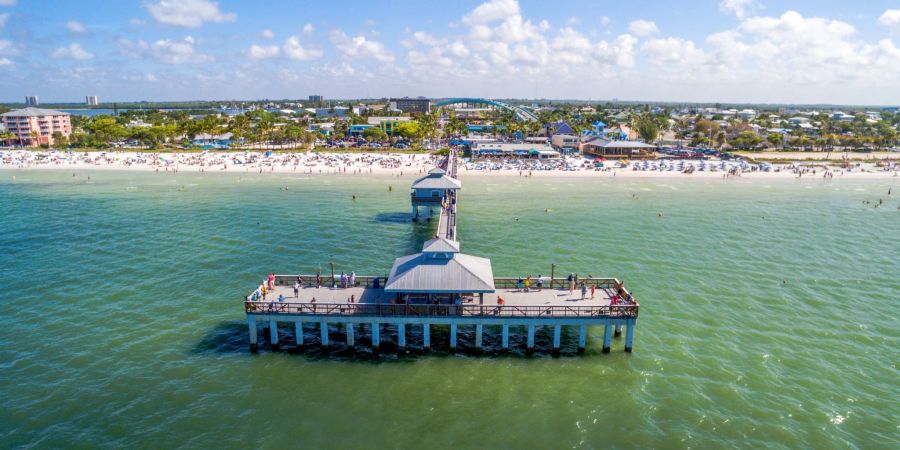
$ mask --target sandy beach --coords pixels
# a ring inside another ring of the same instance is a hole
[[[377,175],[398,176],[424,173],[433,168],[441,157],[427,154],[379,153],[326,153],[306,152],[284,153],[249,152],[183,153],[21,151],[0,151],[0,169],[29,170],[130,170],[166,173],[191,172],[236,173],[275,173]],[[596,167],[594,160],[577,156],[570,156],[560,160],[510,160],[473,162],[465,160],[460,164],[460,176],[495,176],[638,177],[725,178],[734,176],[768,178],[800,178],[807,177],[830,178],[883,178],[898,177],[900,163],[888,161],[854,161],[762,163],[754,164],[743,161],[698,160],[616,161],[604,161],[602,167]]]

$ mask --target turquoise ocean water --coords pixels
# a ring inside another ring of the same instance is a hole
[[[600,354],[600,329],[591,329],[587,354],[575,356],[576,334],[564,334],[562,357],[549,356],[550,330],[539,330],[537,355],[500,354],[498,332],[486,332],[486,355],[448,354],[445,329],[434,332],[435,352],[398,356],[389,348],[376,358],[364,346],[351,353],[339,345],[326,355],[310,344],[303,353],[291,352],[291,329],[282,329],[286,351],[249,353],[241,296],[271,270],[280,273],[326,271],[332,256],[338,270],[385,274],[395,256],[413,252],[432,231],[409,222],[408,177],[184,174],[41,171],[0,171],[0,423],[0,448],[143,448],[204,447],[220,448],[637,447],[896,448],[900,438],[900,181],[693,180],[463,177],[459,225],[463,251],[492,258],[495,276],[549,274],[551,262],[559,271],[623,278],[642,304],[633,354],[622,353],[622,339],[614,341],[613,354]],[[472,345],[471,331],[461,329],[461,346]],[[308,327],[305,339],[317,343],[317,330]],[[412,333],[408,340],[414,348],[422,336]],[[881,209],[862,203],[884,199]],[[510,344],[524,347],[522,332]]]

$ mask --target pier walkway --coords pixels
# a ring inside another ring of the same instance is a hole
[[[355,276],[354,283],[338,281],[333,275],[324,277],[313,275],[277,275],[263,298],[257,289],[244,297],[252,350],[258,345],[257,321],[268,322],[272,347],[278,347],[277,323],[294,322],[297,345],[303,345],[303,324],[311,322],[320,324],[322,346],[329,346],[329,329],[336,324],[344,327],[348,346],[354,346],[354,329],[366,323],[371,331],[372,345],[377,349],[380,344],[379,331],[384,323],[397,326],[397,347],[406,348],[405,327],[414,325],[423,327],[423,348],[430,348],[430,326],[435,325],[450,325],[450,349],[457,348],[457,326],[475,326],[475,346],[481,349],[483,326],[499,326],[502,333],[502,348],[508,348],[509,327],[527,327],[527,352],[533,351],[535,326],[553,326],[553,350],[559,352],[562,326],[578,326],[579,351],[585,350],[588,326],[604,326],[603,352],[610,351],[613,336],[620,336],[624,326],[626,333],[624,350],[631,353],[639,305],[623,283],[614,278],[580,278],[574,287],[568,279],[545,277],[540,279],[494,278],[489,259],[461,253],[457,230],[458,192],[462,185],[456,178],[458,155],[451,149],[448,156],[434,169],[413,184],[412,202],[414,221],[419,215],[418,207],[441,208],[435,236],[423,245],[422,252],[396,258],[389,276]],[[295,296],[294,287],[298,282],[301,286]],[[587,293],[582,295],[582,282]]]

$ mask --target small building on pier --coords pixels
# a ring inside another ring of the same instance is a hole
[[[448,199],[455,196],[456,192],[461,188],[461,182],[458,180],[447,175],[446,171],[440,168],[436,168],[429,171],[427,175],[416,180],[413,184],[411,193],[413,220],[417,220],[420,206],[432,207],[442,205]]]
[[[438,237],[425,242],[422,252],[400,257],[395,260],[384,289],[384,293],[394,293],[398,303],[416,303],[451,304],[459,300],[460,304],[475,302],[477,297],[479,304],[483,303],[484,294],[495,292],[493,273],[490,259],[460,253],[459,241]]]

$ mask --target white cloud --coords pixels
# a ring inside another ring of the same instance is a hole
[[[602,16],[601,21],[601,25],[604,27],[608,26],[611,22],[611,19],[607,16]]]
[[[231,13],[222,13],[217,2],[206,0],[160,0],[156,3],[144,4],[154,19],[163,24],[185,27],[199,27],[205,22],[234,22],[237,14]]]
[[[0,67],[4,67],[11,66],[14,64],[10,59],[4,57],[0,57]]]
[[[87,31],[86,29],[80,22],[72,20],[73,21],[68,21],[65,25],[66,28],[70,31],[76,33],[84,33]]]
[[[3,13],[5,14],[0,14],[0,28],[4,27],[10,15],[9,13]]]
[[[322,50],[309,48],[304,47],[297,36],[290,36],[285,42],[282,48],[285,55],[289,58],[297,60],[309,60],[321,58],[323,54]]]
[[[519,14],[520,10],[519,4],[517,0],[491,0],[480,5],[473,10],[461,19],[463,23],[472,25],[485,24]]]
[[[273,31],[269,29],[265,29],[261,31],[260,36],[265,39],[272,39],[276,36],[275,35]]]
[[[580,23],[581,21],[579,17],[575,16],[571,16],[566,20],[566,24],[569,25],[576,25]]]
[[[894,9],[890,10],[886,10],[878,19],[878,24],[885,26],[895,26],[900,25],[900,9]]]
[[[0,0],[0,6],[13,6],[17,3],[16,0]]]
[[[394,61],[394,57],[385,47],[383,43],[376,41],[369,40],[365,36],[359,35],[351,38],[345,32],[338,30],[334,30],[331,35],[332,42],[341,54],[350,58],[372,58],[382,62],[390,62]]]
[[[636,20],[629,23],[629,29],[630,33],[635,35],[639,37],[643,37],[658,33],[660,32],[657,26],[654,21],[640,20]]]
[[[83,49],[79,43],[71,43],[69,46],[57,48],[51,53],[51,57],[58,59],[89,60],[92,59],[95,55]]]
[[[136,18],[132,18],[129,20],[129,24],[133,26],[140,26],[145,25],[146,22],[140,19]]]
[[[308,35],[314,32],[315,31],[315,27],[310,23],[306,23],[303,28],[303,33]]]
[[[735,15],[738,19],[743,19],[747,13],[751,13],[762,7],[756,0],[722,0],[719,4],[719,8],[723,13]]]
[[[0,56],[12,56],[17,55],[18,51],[11,41],[7,40],[0,40]]]
[[[413,38],[418,42],[427,45],[432,45],[430,46],[439,45],[442,41],[425,32],[419,31],[413,32]]]
[[[208,62],[213,60],[212,56],[200,53],[195,50],[196,41],[193,37],[188,36],[181,40],[172,40],[168,39],[158,40],[152,43],[148,43],[142,40],[132,41],[125,39],[120,39],[117,43],[122,54],[134,58],[145,58],[149,57],[165,64],[175,65],[188,64],[196,64]]]
[[[678,64],[695,65],[704,62],[706,58],[704,51],[696,47],[693,41],[677,38],[670,37],[668,38],[652,39],[644,43],[641,47],[641,51],[650,63],[656,65],[674,65]]]
[[[253,59],[267,59],[277,57],[280,53],[280,49],[277,45],[263,46],[253,44],[249,47],[247,51],[248,56]]]

